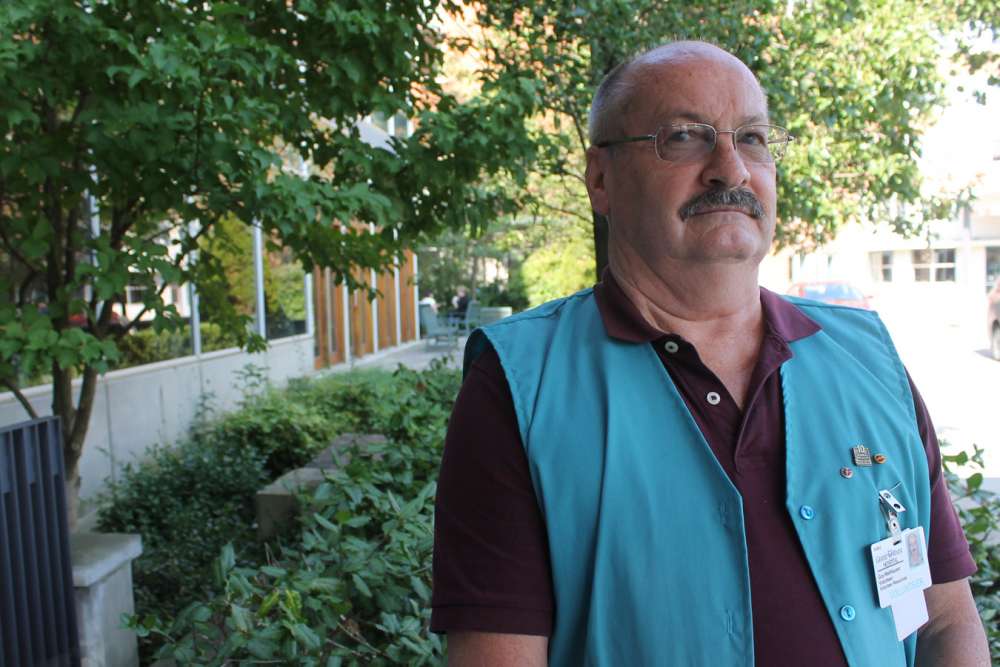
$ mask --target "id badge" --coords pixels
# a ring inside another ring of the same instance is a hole
[[[924,529],[918,526],[870,545],[878,600],[880,608],[891,607],[898,639],[903,640],[929,619],[923,591],[932,584],[927,556]]]

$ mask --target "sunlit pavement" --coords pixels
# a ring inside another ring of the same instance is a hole
[[[936,309],[926,302],[919,307],[912,303],[894,307],[889,304],[880,304],[879,310],[890,331],[899,353],[915,382],[927,405],[939,437],[950,444],[943,453],[955,453],[962,449],[971,449],[974,442],[985,450],[987,484],[993,491],[1000,491],[1000,363],[991,359],[988,352],[985,328],[985,307],[979,307],[976,302],[948,310]]]
[[[391,349],[382,354],[373,355],[359,359],[352,367],[359,368],[380,368],[392,371],[400,365],[416,370],[423,370],[429,367],[433,360],[440,359],[446,362],[451,368],[460,368],[465,344],[465,337],[460,337],[456,342],[432,344],[424,340],[407,345],[401,349]]]

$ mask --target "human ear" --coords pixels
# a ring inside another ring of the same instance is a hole
[[[587,150],[586,157],[587,161],[585,175],[585,182],[593,211],[601,215],[607,216],[609,212],[609,199],[607,189],[606,175],[610,156],[608,151],[592,146]]]

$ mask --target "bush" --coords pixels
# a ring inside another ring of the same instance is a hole
[[[285,548],[277,560],[257,568],[238,567],[232,547],[225,548],[216,564],[216,577],[222,594],[191,605],[168,624],[132,621],[139,633],[159,632],[167,641],[156,657],[175,659],[178,664],[221,665],[253,660],[272,660],[282,664],[313,665],[340,664],[329,659],[344,658],[374,664],[424,664],[439,661],[443,654],[442,641],[427,632],[430,585],[434,483],[419,479],[411,450],[405,453],[390,445],[352,451],[351,463],[335,472],[307,499],[300,544]],[[437,451],[420,450],[428,460],[436,459]]]
[[[286,471],[304,465],[339,433],[338,422],[330,419],[314,405],[293,400],[281,392],[270,390],[264,394],[246,401],[242,410],[226,415],[201,438],[224,450],[236,446],[248,449],[263,458],[265,468],[269,478],[276,478]]]
[[[132,564],[137,610],[170,617],[192,599],[212,594],[211,578],[201,573],[226,542],[236,543],[242,553],[252,548],[254,535],[253,495],[267,480],[264,456],[247,447],[206,446],[201,440],[190,440],[174,448],[155,447],[142,464],[126,466],[118,483],[112,485],[110,503],[100,510],[98,525],[101,531],[140,533],[143,539],[143,554]]]
[[[986,630],[993,664],[1000,664],[1000,542],[996,541],[1000,533],[1000,496],[982,488],[984,463],[982,448],[975,446],[971,455],[964,451],[954,455],[943,456],[946,480],[967,538],[978,570],[970,579],[971,588]],[[955,466],[970,466],[974,472],[965,479],[958,476],[954,470]]]
[[[477,287],[475,298],[483,307],[502,306],[510,306],[515,313],[529,308],[529,302],[522,274],[519,270],[512,272],[505,287],[500,281]]]
[[[191,355],[193,351],[190,328],[185,327],[174,330],[156,331],[152,329],[142,329],[133,331],[118,339],[117,346],[120,354],[116,367],[123,368],[146,364]],[[219,325],[205,322],[200,325],[203,352],[207,352],[237,346],[237,340],[235,336],[224,331]]]
[[[249,571],[267,577],[268,552],[278,553],[297,577],[308,579],[317,566],[319,543],[306,536],[319,525],[311,518],[292,546],[256,543],[254,501],[256,491],[274,478],[302,464],[340,432],[384,432],[392,443],[379,450],[380,461],[374,468],[369,454],[359,454],[340,474],[355,480],[329,497],[342,499],[346,491],[364,508],[390,507],[435,476],[447,418],[458,388],[459,374],[438,364],[432,370],[420,373],[400,368],[393,376],[383,372],[350,373],[293,381],[285,391],[266,390],[247,399],[241,409],[213,422],[198,424],[190,439],[173,448],[155,447],[143,463],[126,467],[99,516],[100,530],[142,533],[145,553],[133,564],[137,615],[133,622],[143,637],[140,647],[146,659],[170,636],[165,650],[179,645],[181,628],[194,628],[204,612],[182,611],[196,601],[233,595],[231,578]],[[372,582],[372,592],[396,580],[391,573],[413,558],[429,563],[429,542],[418,544],[398,536],[382,536],[384,550],[365,559],[386,577],[384,582]],[[343,549],[358,547],[363,526],[355,520],[343,536]],[[289,591],[283,609],[295,609],[296,580],[280,584]],[[211,566],[224,547],[225,578]],[[425,499],[419,511],[422,520],[430,521],[432,501]],[[327,512],[323,492],[317,495],[315,513]],[[413,621],[408,621],[401,635],[410,638]],[[373,515],[366,520],[379,527],[385,521]],[[248,586],[261,587],[244,574]],[[196,661],[199,665],[206,654],[202,648]],[[439,646],[436,639],[423,639],[431,646]],[[182,649],[177,659],[184,663],[186,654]],[[375,612],[366,608],[362,621]],[[167,626],[158,619],[175,619]]]

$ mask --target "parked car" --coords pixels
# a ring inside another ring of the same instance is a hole
[[[990,350],[992,357],[996,360],[1000,361],[1000,278],[998,278],[996,283],[987,298],[988,302],[987,315],[987,328],[990,344]]]
[[[871,310],[871,305],[868,297],[856,287],[845,281],[813,281],[796,283],[789,288],[787,294],[818,301]]]

